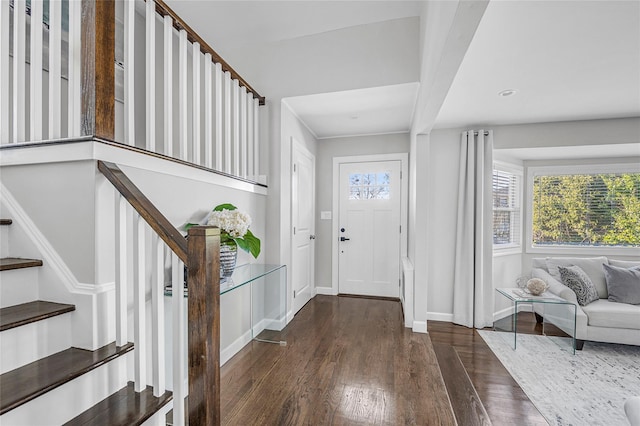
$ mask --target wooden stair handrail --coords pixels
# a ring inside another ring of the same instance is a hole
[[[232,79],[237,79],[241,86],[245,87],[247,91],[253,93],[255,99],[258,99],[260,105],[265,105],[265,97],[262,96],[248,83],[211,47],[175,12],[162,0],[144,0],[147,1],[154,1],[156,5],[156,12],[162,16],[170,16],[173,22],[173,26],[179,31],[183,29],[187,32],[187,38],[192,43],[196,42],[200,44],[200,49],[202,53],[210,53],[214,63],[220,63],[223,71],[229,71],[231,75]]]
[[[98,169],[114,186],[149,225],[188,267],[188,259],[187,242],[183,236],[124,173],[116,164],[98,160]]]

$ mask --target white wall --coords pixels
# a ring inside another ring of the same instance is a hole
[[[398,134],[376,135],[325,139],[319,140],[317,144],[316,169],[316,224],[315,257],[316,261],[315,274],[316,287],[332,287],[332,243],[333,227],[337,225],[335,220],[320,220],[320,211],[333,211],[333,158],[345,156],[366,155],[396,153],[405,153],[409,151],[409,134]]]
[[[457,200],[458,159],[460,133],[466,129],[443,129],[432,131],[429,136],[429,150],[416,159],[418,169],[428,168],[428,177],[417,178],[416,187],[418,193],[423,192],[422,185],[426,183],[429,196],[426,214],[428,218],[427,231],[428,257],[422,259],[416,251],[413,261],[415,265],[426,264],[426,275],[416,269],[416,286],[423,282],[428,283],[427,304],[430,319],[449,319],[452,312],[452,292],[453,258],[455,238],[455,215]],[[640,118],[600,120],[485,127],[494,130],[494,149],[509,149],[510,156],[514,154],[511,148],[555,147],[576,146],[576,157],[580,156],[579,146],[636,143],[640,143]],[[531,258],[545,256],[544,253],[494,257],[494,286],[515,285],[514,279],[530,267]],[[525,166],[532,165],[551,164],[550,159],[543,162],[524,162]],[[417,209],[416,214],[418,218],[426,212]],[[638,161],[637,157],[618,161]],[[498,150],[495,157],[501,156]]]

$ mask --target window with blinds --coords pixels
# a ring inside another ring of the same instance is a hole
[[[512,248],[520,246],[521,224],[521,174],[494,168],[493,173],[493,249]]]
[[[605,173],[593,174],[582,174],[533,175],[532,210],[532,241],[534,246],[583,246],[640,247],[640,173]]]

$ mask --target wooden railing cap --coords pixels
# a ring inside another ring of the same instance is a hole
[[[189,236],[193,235],[196,236],[205,236],[209,237],[214,236],[220,236],[220,230],[218,227],[212,226],[203,225],[193,226],[193,227],[189,228],[188,233]]]

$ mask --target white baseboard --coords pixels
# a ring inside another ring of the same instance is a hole
[[[427,320],[437,321],[452,322],[453,320],[453,315],[454,314],[450,313],[449,313],[427,312]]]
[[[251,337],[251,330],[244,333],[231,344],[225,348],[221,349],[220,356],[220,366],[224,365],[228,361],[252,340]]]
[[[336,295],[332,287],[315,287],[315,290],[316,294],[323,295]]]
[[[295,315],[292,311],[290,311],[287,313],[286,320],[287,324],[291,322],[293,319]]]
[[[418,333],[427,333],[427,322],[425,321],[415,321],[414,319],[413,324],[412,331]]]
[[[514,310],[513,311],[513,307],[508,307],[494,313],[493,316],[493,320],[496,321],[500,319],[504,318],[513,314]]]

